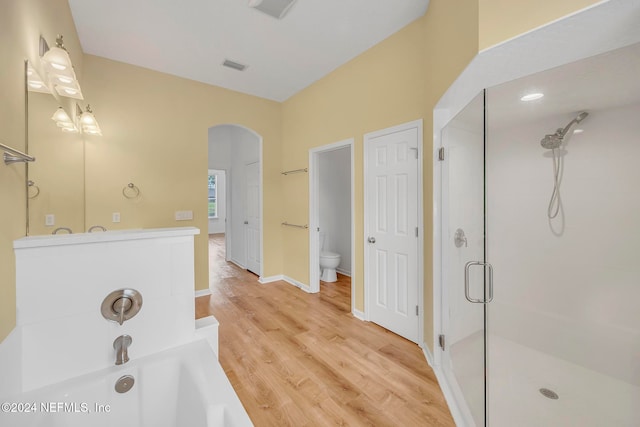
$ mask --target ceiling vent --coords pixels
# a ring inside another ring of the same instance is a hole
[[[222,65],[226,67],[234,69],[239,71],[243,71],[249,66],[236,62],[232,61],[226,58]]]
[[[249,6],[258,10],[268,15],[277,19],[282,19],[288,12],[294,4],[296,0],[249,0]]]

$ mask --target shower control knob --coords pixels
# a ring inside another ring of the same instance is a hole
[[[375,237],[368,237],[367,241],[372,244],[376,242],[376,241]]]
[[[454,238],[454,242],[455,246],[459,248],[463,245],[467,248],[468,244],[467,239],[463,230],[459,228],[455,231]]]

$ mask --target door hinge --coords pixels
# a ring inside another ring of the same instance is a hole
[[[438,150],[438,159],[439,161],[443,161],[445,158],[445,151],[444,147],[440,147]]]
[[[444,352],[445,349],[445,335],[441,334],[438,338],[439,345]]]
[[[415,237],[418,237],[419,235],[418,227],[416,227],[415,230]]]
[[[419,315],[419,307],[420,306],[416,305],[416,315]]]

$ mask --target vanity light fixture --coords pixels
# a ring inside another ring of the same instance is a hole
[[[72,123],[72,121],[68,114],[66,112],[62,107],[58,107],[58,108],[55,112],[51,118],[53,120],[57,122],[55,123]]]
[[[86,110],[80,114],[80,124],[82,128],[83,133],[85,133],[93,135],[102,136],[101,130],[89,105],[87,105]]]
[[[57,126],[60,127],[63,132],[78,133],[78,128],[74,122],[62,107],[58,107],[58,108],[51,118],[51,119],[55,121]]]
[[[27,72],[26,70],[27,78],[27,90],[31,92],[35,92],[46,93],[50,94],[51,92],[49,88],[45,82],[35,70],[29,61],[27,61]]]
[[[527,102],[536,100],[540,99],[545,96],[544,95],[543,93],[531,93],[525,95],[520,98],[521,101]]]
[[[62,35],[58,35],[56,42],[56,46],[49,48],[44,38],[40,37],[40,54],[53,89],[61,96],[77,99],[84,99],[72,65],[70,57],[64,46]]]

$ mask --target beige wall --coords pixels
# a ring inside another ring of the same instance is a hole
[[[587,7],[602,2],[600,0],[479,0],[479,48],[482,50],[566,16]]]
[[[106,136],[87,141],[86,156],[87,227],[97,223],[113,228],[111,212],[121,212],[120,228],[193,225],[206,231],[206,191],[204,185],[207,167],[207,128],[224,122],[247,126],[264,137],[265,277],[283,273],[306,283],[308,279],[308,236],[296,229],[281,229],[280,220],[307,223],[308,213],[308,183],[306,175],[280,176],[280,170],[301,168],[308,164],[308,149],[354,136],[356,140],[356,239],[362,243],[362,134],[419,118],[424,118],[424,151],[425,273],[425,307],[431,307],[431,159],[432,108],[442,94],[477,51],[596,2],[589,0],[540,1],[536,0],[432,0],[426,15],[282,104],[277,103],[95,57],[83,57],[66,0],[3,0],[0,6],[0,57],[4,58],[0,73],[0,142],[24,149],[23,59],[37,60],[38,37],[41,33],[53,45],[57,33],[63,34],[88,102],[92,105]],[[15,326],[15,274],[12,241],[25,233],[24,165],[0,166],[0,340]],[[196,276],[198,289],[207,288],[206,238],[203,234],[196,240]],[[363,309],[363,253],[359,244],[354,265],[357,276],[357,309]],[[132,202],[123,199],[121,189],[131,180],[141,188],[142,199]],[[194,221],[174,222],[174,210],[194,210]],[[432,319],[425,315],[425,341],[432,343]]]
[[[297,94],[284,103],[283,116],[283,169],[295,169],[308,166],[308,149],[355,137],[355,179],[356,255],[353,267],[356,279],[356,309],[364,310],[363,197],[363,134],[418,119],[424,119],[424,223],[426,228],[424,257],[425,275],[425,306],[430,314],[432,303],[432,256],[431,245],[432,155],[431,151],[432,127],[432,110],[439,98],[477,52],[477,3],[473,0],[464,1],[464,5],[444,0],[432,0],[427,14],[311,86]],[[309,283],[309,249],[308,233],[293,228],[284,230],[284,274],[304,283]],[[283,202],[288,222],[308,223],[308,177],[304,175],[293,175],[283,178],[283,194],[295,194],[297,197],[287,197]],[[425,317],[425,341],[432,342],[432,317],[428,313]]]
[[[86,54],[83,89],[105,136],[86,139],[86,227],[100,223],[110,229],[196,226],[202,231],[196,238],[196,289],[208,289],[207,203],[208,129],[213,126],[227,123],[240,125],[251,129],[263,137],[264,218],[264,240],[266,244],[264,270],[266,276],[280,274],[282,268],[280,222],[280,202],[281,104],[213,86]],[[123,198],[122,190],[131,181],[140,189],[141,197],[135,200]],[[174,221],[175,210],[192,210],[194,215],[193,221]],[[121,212],[120,224],[112,224],[112,212]]]

